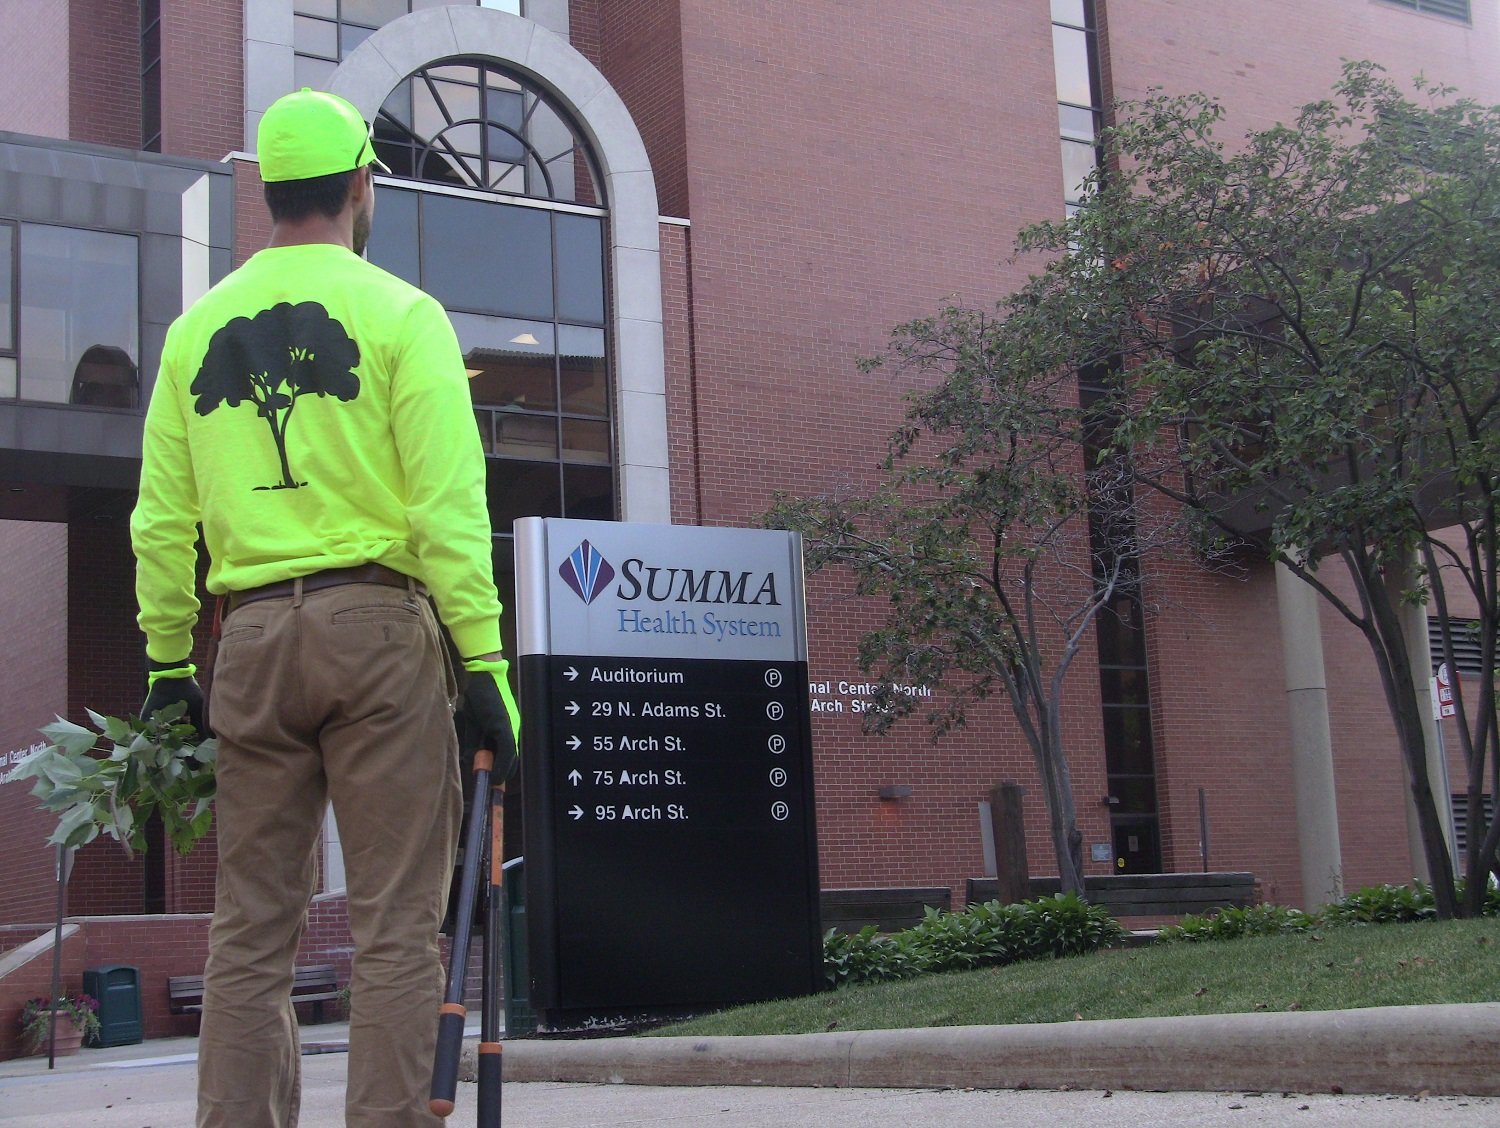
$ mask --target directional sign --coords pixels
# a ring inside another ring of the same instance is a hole
[[[672,1009],[810,993],[822,984],[821,951],[800,543],[786,533],[527,519],[516,525],[523,700],[528,904],[534,1005],[545,1023],[560,1025],[610,1013]]]

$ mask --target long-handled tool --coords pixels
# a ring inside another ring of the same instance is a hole
[[[453,1112],[456,1093],[458,1068],[467,1011],[463,1002],[473,921],[492,802],[487,802],[495,754],[486,748],[475,751],[473,766],[474,784],[473,799],[465,843],[463,863],[444,1001],[441,1005],[429,1105],[435,1115],[446,1117]],[[485,990],[487,997],[492,988],[486,975]],[[482,1055],[495,1057],[498,1071],[498,1053]],[[503,783],[496,790],[503,793]]]
[[[489,855],[490,882],[483,944],[484,968],[481,1021],[481,1038],[478,1050],[478,1128],[499,1128],[501,1122],[502,1048],[500,1037],[503,1027],[501,999],[501,972],[502,924],[505,912],[503,882],[505,859],[503,845],[505,784],[502,779],[490,788],[490,832]]]

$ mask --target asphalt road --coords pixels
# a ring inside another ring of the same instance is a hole
[[[730,1087],[667,1087],[530,1083],[506,1085],[504,1122],[507,1128],[683,1128],[704,1125],[720,1128],[958,1128],[965,1126],[1044,1125],[1048,1128],[1239,1128],[1254,1125],[1345,1125],[1363,1128],[1495,1128],[1500,1125],[1500,1098],[1349,1096],[1266,1093],[1176,1093],[849,1089]],[[193,1122],[194,1065],[191,1060],[135,1060],[0,1078],[0,1124],[8,1128],[183,1128]],[[347,1055],[336,1053],[305,1057],[302,1128],[340,1128]],[[459,1107],[449,1124],[466,1126],[474,1123],[474,1087],[465,1083],[459,1090]]]

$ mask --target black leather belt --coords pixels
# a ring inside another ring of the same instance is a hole
[[[411,587],[412,579],[398,571],[375,562],[346,568],[330,569],[300,577],[303,593],[352,584],[373,584],[402,588]],[[228,593],[225,598],[225,614],[248,603],[275,598],[290,598],[294,595],[297,579],[276,582],[250,589]],[[415,590],[425,594],[425,588],[418,583]]]

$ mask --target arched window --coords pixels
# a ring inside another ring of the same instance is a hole
[[[430,182],[563,202],[597,205],[603,202],[587,147],[540,89],[487,60],[454,59],[423,68],[403,81],[387,98],[375,123],[376,148],[394,174]]]
[[[618,515],[606,292],[606,221],[588,148],[540,90],[487,59],[456,58],[433,62],[405,78],[387,97],[375,121],[376,150],[393,175],[379,178],[369,259],[435,296],[446,307],[465,354],[478,429],[486,452],[497,579],[508,594],[513,520],[524,515],[611,519]]]

